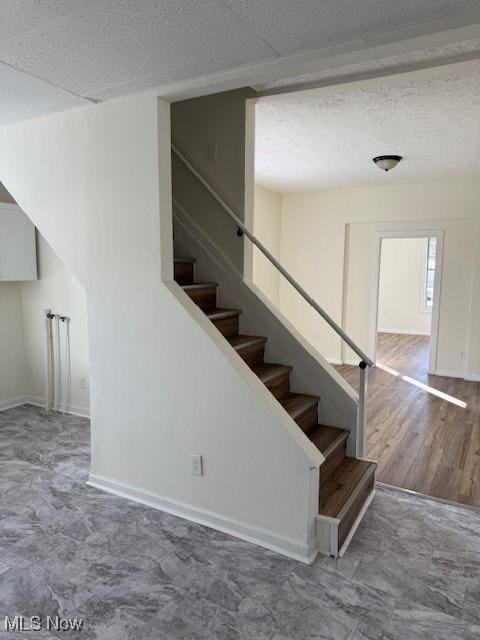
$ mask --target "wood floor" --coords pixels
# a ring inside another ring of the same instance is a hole
[[[368,395],[368,457],[378,461],[377,480],[407,489],[480,508],[480,383],[453,378],[428,375],[428,337],[393,334],[378,334],[377,361],[398,372],[401,376],[395,376],[379,368],[370,369]],[[401,379],[404,374],[468,404],[463,408],[435,396]],[[336,367],[354,387],[358,388],[358,368],[349,366]]]

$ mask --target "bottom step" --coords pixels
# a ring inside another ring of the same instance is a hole
[[[320,489],[319,514],[317,518],[317,540],[319,550],[333,556],[338,556],[343,554],[373,497],[375,488],[375,477],[376,463],[368,461],[349,458],[345,458],[332,475]]]

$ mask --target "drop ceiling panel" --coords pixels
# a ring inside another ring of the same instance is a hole
[[[480,0],[360,0],[172,0],[0,0],[0,60],[31,75],[31,80],[19,75],[17,97],[15,84],[11,84],[11,72],[3,71],[5,86],[0,86],[1,110],[10,123],[13,113],[18,113],[18,119],[50,113],[65,108],[73,101],[68,92],[98,99],[104,99],[258,63],[295,52],[304,51],[376,32],[480,7]],[[335,70],[323,69],[319,76],[300,79],[306,81],[331,77]],[[357,73],[359,69],[353,65],[343,73]],[[48,83],[65,89],[65,94],[54,87],[48,87]]]
[[[37,30],[49,23],[60,19],[80,9],[84,9],[94,4],[95,0],[1,0],[0,5],[0,41],[17,36],[25,32],[29,32],[33,30]]]
[[[479,8],[480,0],[340,0],[221,0],[247,24],[252,31],[262,37],[282,55],[344,42],[372,34]]]
[[[0,43],[0,58],[6,62],[78,93],[91,95],[98,91],[135,82],[142,78],[155,78],[157,83],[205,74],[271,57],[273,53],[258,37],[248,32],[239,20],[210,0],[181,0],[165,0],[161,2],[131,2],[110,0],[73,14],[35,34],[33,38],[27,35]]]
[[[0,123],[4,125],[58,111],[66,110],[81,106],[85,106],[86,102],[80,98],[73,97],[60,89],[50,86],[37,79],[32,78],[5,65],[0,63],[0,86],[1,90],[0,105]]]
[[[424,182],[434,180],[472,178],[480,175],[480,62],[470,62],[378,80],[259,99],[256,108],[256,176],[259,183],[275,191],[285,192],[397,183]],[[399,154],[405,159],[387,176],[370,161],[376,155]]]

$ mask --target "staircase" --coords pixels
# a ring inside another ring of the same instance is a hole
[[[320,549],[335,556],[342,554],[352,536],[373,496],[376,464],[370,461],[347,457],[346,448],[349,431],[340,428],[318,424],[318,409],[319,397],[293,392],[290,387],[291,365],[265,362],[264,356],[267,337],[240,334],[240,309],[217,308],[217,283],[195,283],[195,258],[174,258],[174,278],[188,295],[201,309],[235,350],[264,384],[325,458],[320,470],[320,483],[317,525],[317,537]]]

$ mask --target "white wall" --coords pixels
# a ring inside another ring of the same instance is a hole
[[[45,385],[45,342],[44,309],[50,308],[54,311],[71,317],[71,361],[72,383],[70,402],[71,410],[84,414],[89,413],[88,388],[88,342],[86,332],[87,323],[85,294],[82,288],[40,235],[38,233],[37,254],[38,280],[11,282],[0,282],[0,350],[1,356],[0,379],[0,407],[7,407],[26,400],[43,404]],[[80,378],[86,379],[86,388],[81,388]],[[9,195],[10,204],[15,204]]]
[[[369,334],[373,271],[374,244],[379,230],[439,230],[445,233],[444,263],[440,309],[437,369],[439,373],[471,377],[480,376],[480,342],[478,338],[478,321],[480,317],[479,244],[475,240],[480,232],[480,180],[388,186],[286,194],[282,198],[281,243],[280,260],[336,321],[342,324],[363,349],[369,349]],[[280,309],[312,345],[332,361],[341,361],[344,357],[340,340],[299,297],[286,282],[280,281]],[[346,351],[345,356],[349,361],[353,356]]]
[[[423,232],[439,231],[444,233],[444,245],[441,292],[439,306],[439,321],[436,372],[441,375],[468,376],[472,372],[467,368],[468,354],[470,349],[469,332],[469,324],[472,300],[479,293],[473,289],[472,274],[474,249],[475,220],[467,219],[433,220],[410,222],[380,222],[356,224],[350,225],[348,286],[347,305],[345,319],[347,329],[359,343],[370,350],[373,346],[370,341],[371,315],[368,307],[364,305],[364,300],[372,298],[374,279],[374,246],[379,232],[405,231],[413,229]]]
[[[254,224],[253,229],[254,233],[266,247],[276,258],[280,260],[281,246],[281,195],[256,185],[255,189],[254,212]],[[279,305],[280,281],[281,276],[278,271],[256,247],[253,251],[253,265],[252,280],[275,305]]]
[[[0,282],[0,408],[22,400],[26,394],[26,380],[24,354],[23,333],[21,292],[19,284],[14,282]]]
[[[26,377],[26,395],[40,401],[43,399],[45,386],[45,367],[44,362],[45,344],[44,309],[49,308],[55,313],[68,316],[70,320],[71,376],[72,383],[70,401],[72,411],[83,413],[89,413],[88,378],[89,374],[86,297],[84,289],[54,252],[42,236],[39,233],[37,242],[39,277],[37,281],[21,283],[21,291]],[[80,378],[87,378],[87,388],[81,388]]]
[[[426,254],[428,242],[428,238],[386,238],[382,240],[378,304],[378,328],[379,332],[402,333],[421,335],[430,335],[432,312],[423,308],[423,302]]]
[[[7,406],[19,399],[23,398],[25,394],[26,382],[24,356],[22,312],[20,284],[15,282],[0,282],[0,408]],[[14,204],[12,197],[0,181],[0,202]]]
[[[290,431],[269,402],[270,395],[247,367],[226,348],[215,329],[175,283],[161,280],[172,275],[169,105],[147,94],[0,129],[0,174],[10,192],[75,275],[85,285],[87,293],[92,429],[92,476],[95,482],[213,524],[306,558],[314,536],[319,460],[294,439],[298,429]],[[206,476],[199,478],[190,474],[189,453],[204,454]]]

